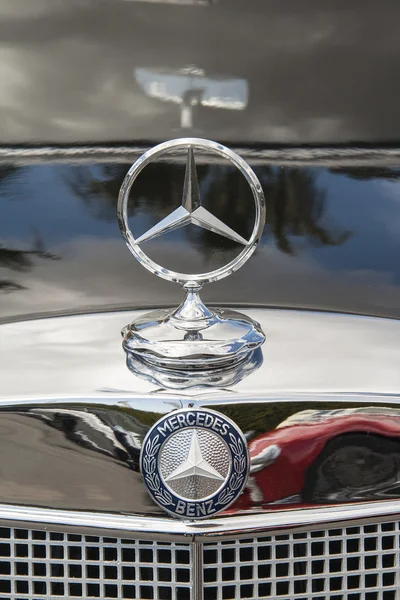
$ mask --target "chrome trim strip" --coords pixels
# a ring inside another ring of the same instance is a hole
[[[375,523],[390,516],[400,515],[400,501],[385,501],[366,504],[358,504],[280,511],[264,513],[235,515],[194,522],[188,522],[171,519],[73,511],[62,511],[29,507],[20,507],[8,505],[0,505],[0,522],[9,526],[34,528],[39,525],[54,526],[54,531],[61,530],[93,535],[93,529],[100,535],[117,535],[127,537],[134,536],[139,539],[148,539],[150,534],[154,540],[168,539],[170,541],[184,540],[189,541],[210,541],[224,536],[229,537],[247,536],[267,531],[271,533],[289,529],[299,528],[314,529],[318,526],[332,524],[336,526],[340,523],[371,520]]]
[[[156,390],[153,394],[155,400],[161,397],[166,402],[174,402],[174,408],[190,406],[213,407],[218,406],[256,404],[273,403],[314,402],[319,404],[333,402],[344,404],[351,403],[396,404],[400,405],[400,393],[377,393],[361,391],[347,391],[332,393],[295,391],[291,393],[277,391],[264,393],[258,390],[254,390],[251,395],[243,393],[238,396],[223,396],[220,391],[213,390],[202,390],[195,394],[185,394],[185,389],[178,394],[172,391]],[[136,407],[135,401],[149,399],[149,394],[130,392],[123,393],[118,390],[101,390],[96,393],[82,394],[76,396],[59,394],[55,397],[22,396],[10,399],[0,398],[0,409],[10,409],[19,407],[34,408],[38,409],[43,406],[50,407],[57,407],[61,405],[90,406],[98,406],[114,408],[122,404]]]
[[[225,140],[226,144],[253,164],[262,163],[276,163],[282,165],[289,165],[310,166],[314,165],[325,166],[344,166],[389,165],[398,166],[400,155],[400,148],[368,147],[364,148],[356,147],[276,148],[254,148],[244,147]],[[109,162],[117,162],[135,160],[153,144],[133,145],[122,144],[113,146],[89,145],[67,146],[46,146],[30,147],[0,146],[0,163],[34,164],[45,161],[50,162]]]

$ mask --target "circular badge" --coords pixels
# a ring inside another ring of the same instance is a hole
[[[150,430],[144,440],[140,460],[141,473],[148,491],[155,502],[172,515],[185,519],[203,519],[214,515],[230,506],[242,492],[247,480],[249,469],[249,460],[246,440],[238,427],[229,419],[218,412],[207,409],[181,409],[173,412],[160,419]]]

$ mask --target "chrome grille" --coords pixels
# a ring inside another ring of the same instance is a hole
[[[348,600],[396,600],[400,599],[399,584],[399,522],[382,523],[382,524],[314,531],[207,544],[204,548],[204,576],[206,600],[260,599],[273,598],[304,600]]]
[[[392,522],[319,530],[205,543],[200,556],[191,543],[175,543],[136,540],[52,532],[17,528],[0,528],[0,600],[83,598],[159,600],[199,600],[193,591],[194,556],[203,557],[204,600],[270,599],[279,598],[286,600],[400,600],[399,522]]]
[[[0,528],[0,599],[25,599],[52,598],[56,599],[75,598],[127,599],[186,600],[190,599],[191,573],[191,544],[183,544],[130,540],[9,528]]]

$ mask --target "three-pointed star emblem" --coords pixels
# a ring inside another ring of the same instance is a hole
[[[182,202],[181,206],[176,209],[170,214],[153,227],[135,240],[139,244],[152,239],[170,231],[183,227],[189,224],[193,224],[235,241],[247,247],[248,241],[233,230],[201,205],[199,187],[193,150],[190,146],[188,151]]]
[[[224,481],[225,477],[221,475],[218,471],[203,458],[196,431],[194,431],[192,435],[191,443],[187,458],[171,473],[165,478],[166,482],[185,478],[191,476],[199,476]]]

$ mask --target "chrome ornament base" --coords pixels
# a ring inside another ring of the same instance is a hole
[[[169,368],[157,367],[148,362],[142,361],[138,355],[127,352],[127,365],[130,371],[135,375],[151,383],[159,386],[164,389],[175,390],[181,390],[210,387],[214,388],[226,388],[234,386],[241,381],[256,371],[263,364],[263,358],[261,349],[257,349],[247,354],[245,358],[241,361],[232,366],[217,368],[188,370],[185,366],[173,369]]]
[[[149,367],[175,369],[189,371],[207,371],[234,367],[247,360],[251,354],[265,342],[265,336],[259,324],[246,315],[230,310],[216,309],[212,311],[203,304],[197,291],[188,291],[184,301],[176,310],[157,310],[146,314],[133,322],[122,330],[124,350],[129,354],[133,354]]]

